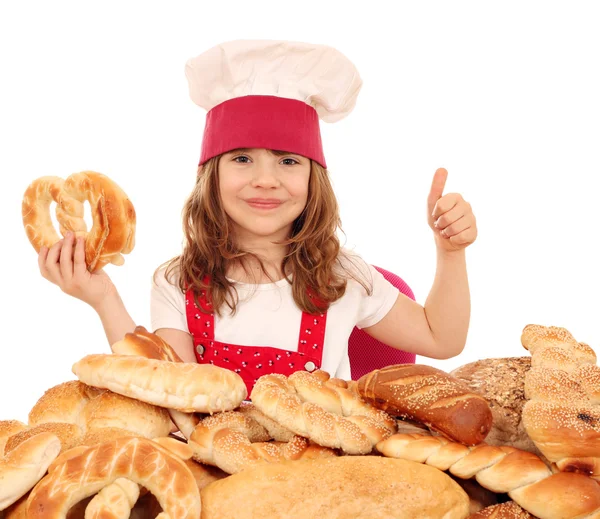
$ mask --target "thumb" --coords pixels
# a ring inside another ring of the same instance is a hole
[[[434,210],[436,203],[443,195],[444,189],[446,182],[448,174],[447,170],[444,168],[438,168],[435,173],[433,179],[427,201],[428,209],[428,215],[431,216]]]

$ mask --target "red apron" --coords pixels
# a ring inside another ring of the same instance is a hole
[[[186,312],[188,328],[193,338],[195,355],[198,363],[208,363],[234,371],[241,376],[247,387],[249,396],[256,381],[261,375],[276,373],[288,376],[297,371],[305,370],[310,372],[321,368],[327,313],[313,315],[303,312],[301,320],[297,352],[266,346],[259,347],[229,344],[219,342],[214,339],[215,330],[213,313],[202,313],[195,303],[192,289],[186,291]],[[203,309],[212,310],[212,306],[207,299],[205,291],[201,291],[198,300]]]

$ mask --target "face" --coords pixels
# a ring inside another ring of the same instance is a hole
[[[285,239],[289,236],[293,223],[306,207],[310,172],[310,159],[293,153],[280,156],[271,153],[265,149],[247,149],[226,153],[221,157],[218,164],[220,193],[224,209],[234,224],[237,238],[242,241],[266,238],[273,240]]]

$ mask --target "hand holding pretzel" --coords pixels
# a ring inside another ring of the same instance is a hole
[[[28,238],[38,254],[43,247],[50,248],[56,244],[60,238],[53,225],[50,215],[51,202],[56,202],[56,217],[58,221],[60,233],[65,237],[68,232],[85,237],[85,261],[88,271],[93,272],[110,263],[121,266],[124,262],[122,254],[131,253],[135,243],[136,214],[132,203],[120,187],[105,175],[90,170],[70,175],[66,180],[55,176],[40,177],[31,183],[25,191],[22,204],[22,212],[23,224]],[[84,204],[85,200],[89,201],[94,225],[88,231],[84,218]]]
[[[28,238],[38,254],[38,264],[42,276],[60,287],[64,292],[85,302],[96,308],[106,296],[116,292],[111,280],[101,269],[107,264],[123,265],[124,260],[122,255],[131,252],[134,246],[136,218],[135,211],[126,194],[114,182],[104,175],[89,170],[71,175],[65,180],[58,177],[47,176],[38,178],[29,185],[24,194],[22,206],[23,223]],[[84,204],[86,200],[90,202],[93,224],[89,232],[84,219]],[[51,202],[56,202],[56,215],[63,238],[62,240],[53,225],[50,215]]]
[[[437,249],[444,251],[455,251],[462,250],[475,241],[477,234],[476,220],[470,204],[464,200],[460,194],[454,193],[443,194],[448,172],[443,168],[439,168],[434,176],[427,202],[428,216],[428,222],[434,233]]]

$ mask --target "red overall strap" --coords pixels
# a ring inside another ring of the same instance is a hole
[[[304,355],[317,356],[322,358],[326,326],[327,313],[311,314],[302,311],[300,331],[298,341],[298,353]],[[214,323],[214,314],[201,312],[194,303],[192,292],[188,290],[186,297],[186,309],[188,324],[198,320],[199,326],[189,326],[191,334],[198,340],[205,342],[211,342],[215,340]],[[205,290],[201,290],[198,296],[198,302],[201,308],[205,310],[212,310],[212,306],[209,301],[209,296]],[[201,335],[196,337],[199,329]],[[205,277],[205,283],[209,278]],[[194,334],[193,328],[197,330]],[[309,292],[309,297],[313,297]]]

